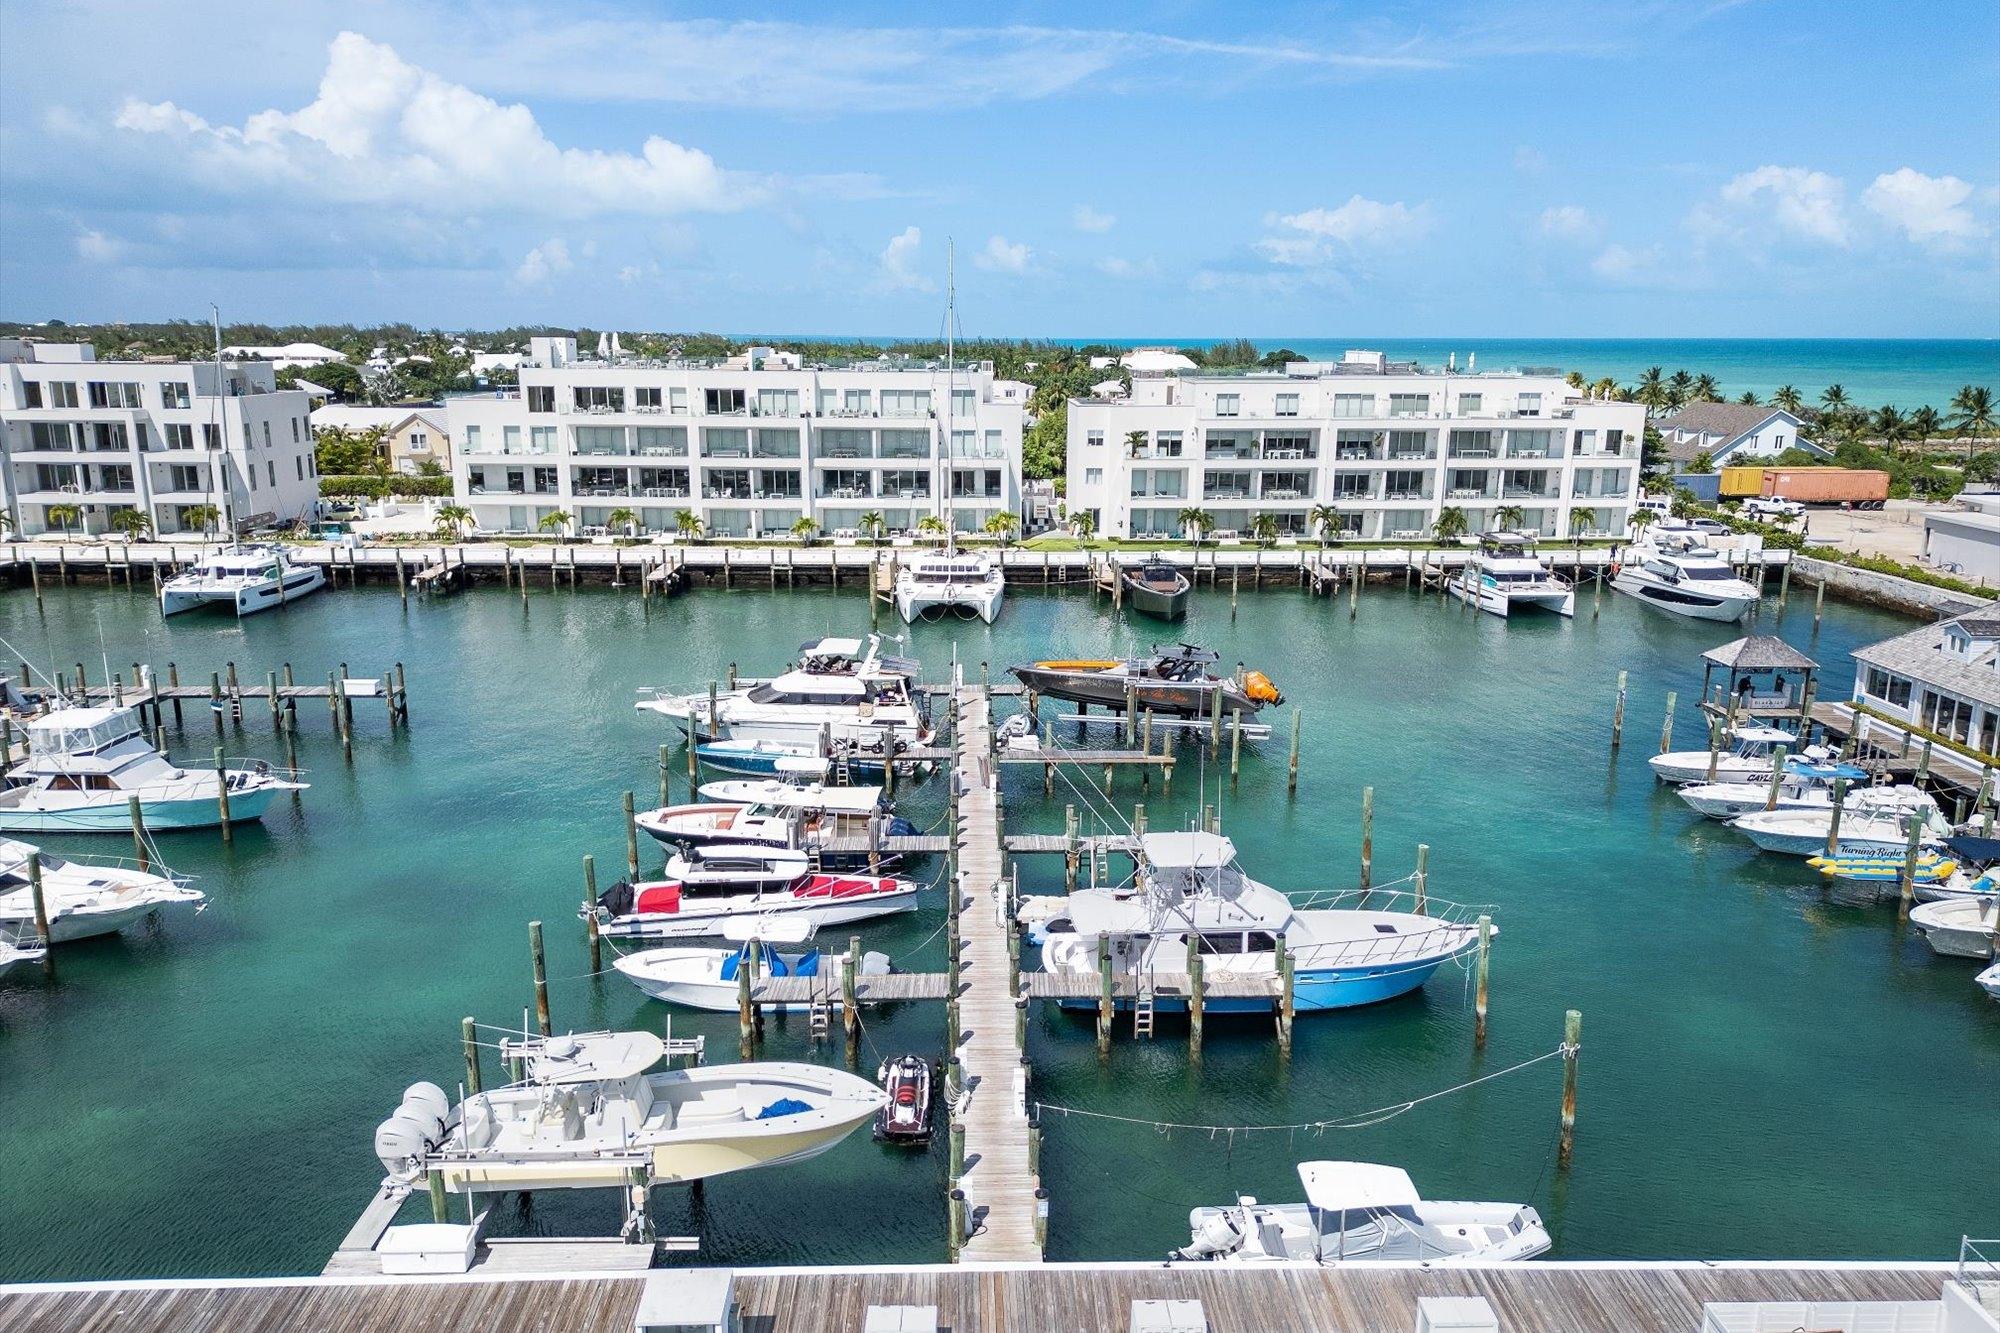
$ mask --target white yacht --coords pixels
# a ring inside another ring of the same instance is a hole
[[[1934,951],[1942,955],[1985,959],[2000,956],[2000,894],[1989,896],[1963,896],[1923,903],[1911,909],[1909,921],[1924,937]]]
[[[31,932],[28,936],[11,938],[0,936],[0,977],[4,977],[13,970],[43,961],[47,951],[34,940]]]
[[[222,781],[227,783],[231,823],[258,819],[276,793],[304,790],[307,785],[282,778],[260,760],[250,769],[181,769],[147,742],[136,710],[129,707],[67,707],[27,722],[30,756],[10,770],[0,791],[0,831],[129,832],[129,799],[138,797],[146,827],[156,831],[215,827],[222,822],[218,800]]]
[[[1516,606],[1545,609],[1563,617],[1574,617],[1574,590],[1570,582],[1553,572],[1545,559],[1535,554],[1529,538],[1516,533],[1490,533],[1482,536],[1480,547],[1455,578],[1446,583],[1449,592],[1459,600],[1505,619]]]
[[[208,605],[223,605],[241,617],[281,606],[324,588],[327,580],[320,567],[295,563],[291,551],[279,544],[241,544],[225,547],[202,557],[191,567],[164,582],[159,595],[162,615],[170,615]]]
[[[1915,808],[1937,809],[1936,801],[1930,794],[1911,784],[1872,783],[1872,774],[1856,766],[1842,763],[1823,764],[1800,758],[1789,758],[1774,801],[1767,808],[1787,810],[1831,808],[1834,783],[1843,781],[1849,784],[1844,797],[1844,810],[1860,812]],[[1771,799],[1767,782],[1699,782],[1680,786],[1674,793],[1694,810],[1710,819],[1726,820],[1766,808]]]
[[[818,856],[823,864],[866,862],[868,841],[917,835],[916,827],[890,812],[879,786],[832,787],[771,782],[715,785],[747,788],[741,799],[709,800],[664,807],[635,815],[636,826],[661,842],[681,849],[730,845],[790,848]],[[833,847],[835,842],[852,842],[852,847]]]
[[[1786,747],[1790,752],[1816,761],[1831,756],[1822,748],[1801,746],[1800,737],[1788,731],[1761,725],[1740,725],[1730,733],[1728,746],[1716,753],[1713,783],[1768,783],[1778,747]],[[1646,762],[1659,780],[1678,784],[1710,782],[1710,750],[1668,752],[1652,756]]]
[[[1649,532],[1646,537],[1628,547],[1611,583],[1614,588],[1656,608],[1693,618],[1725,622],[1740,621],[1759,601],[1761,594],[1755,585],[1739,577],[1717,553],[1707,546],[1699,530],[1671,527]]]
[[[1169,1258],[1237,1263],[1338,1262],[1358,1260],[1418,1261],[1427,1264],[1495,1263],[1531,1259],[1549,1251],[1552,1241],[1535,1208],[1520,1204],[1423,1200],[1406,1171],[1396,1167],[1362,1162],[1315,1161],[1298,1164],[1305,1203],[1262,1206],[1254,1197],[1242,1196],[1234,1207],[1196,1208],[1190,1214],[1191,1243]]]
[[[411,1085],[398,1108],[375,1132],[375,1150],[392,1181],[410,1185],[437,1170],[452,1193],[627,1187],[636,1169],[657,1183],[694,1181],[731,1172],[805,1160],[826,1151],[875,1115],[887,1098],[874,1084],[840,1070],[797,1062],[748,1063],[651,1072],[667,1051],[661,1038],[648,1032],[598,1032],[503,1043],[503,1057],[526,1060],[526,1077],[519,1083],[473,1094],[454,1107],[440,1089],[428,1082]]]
[[[654,693],[641,697],[635,707],[679,722],[694,740],[714,740],[723,735],[741,742],[769,741],[804,747],[817,755],[827,743],[880,751],[887,743],[902,748],[927,745],[933,736],[920,690],[912,688],[922,669],[912,660],[882,655],[878,635],[865,640],[829,637],[801,646],[799,659],[791,669],[771,679],[740,682],[737,688],[716,693],[713,705],[707,692],[683,694]]]
[[[781,942],[802,943],[810,939],[815,928],[800,919],[750,920],[732,923],[722,933],[736,948],[664,947],[637,951],[617,958],[612,965],[648,997],[707,1011],[726,1012],[738,1009],[741,973],[748,968],[754,976],[815,980],[822,1003],[841,992],[842,955],[828,955],[816,948],[785,954],[767,946]],[[888,956],[871,950],[860,957],[857,976],[885,976],[892,970]],[[811,1000],[762,1006],[787,1012],[804,1012],[812,1007]]]
[[[1477,926],[1452,918],[1453,906],[1433,899],[1424,913],[1355,907],[1296,907],[1286,894],[1250,878],[1236,863],[1234,845],[1226,836],[1202,833],[1148,833],[1140,841],[1140,869],[1132,883],[1079,890],[1059,898],[1028,899],[1021,912],[1041,944],[1041,968],[1047,973],[1098,976],[1100,940],[1104,942],[1113,973],[1142,979],[1154,974],[1185,978],[1191,953],[1200,955],[1207,976],[1275,981],[1280,939],[1293,963],[1293,999],[1297,1012],[1329,1010],[1382,1001],[1418,989],[1444,963],[1477,945]],[[1276,1006],[1276,991],[1209,996],[1204,1005],[1209,1012],[1268,1012]],[[1156,1010],[1186,1010],[1186,995],[1161,993],[1153,999]],[[1095,1009],[1096,998],[1059,1000],[1064,1008]]]
[[[148,917],[169,905],[202,904],[205,895],[187,886],[185,878],[113,865],[93,865],[69,861],[23,842],[0,837],[0,938],[32,939],[36,929],[29,858],[39,852],[44,904],[52,943],[62,943],[114,933]]]
[[[899,566],[894,587],[895,606],[905,622],[956,615],[992,623],[998,614],[1004,595],[1004,573],[998,560],[984,552],[949,549],[916,554]]]
[[[1938,844],[1953,834],[1950,824],[1935,810],[1910,809],[1866,812],[1847,811],[1843,806],[1837,844],[1831,854],[1837,857],[1898,855],[1906,852],[1911,821],[1921,821],[1920,846]],[[1827,841],[1832,828],[1831,806],[1825,809],[1754,811],[1730,821],[1730,826],[1742,832],[1763,851],[1814,858],[1827,853]]]

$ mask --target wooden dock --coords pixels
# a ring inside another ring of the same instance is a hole
[[[733,1287],[742,1327],[764,1333],[857,1333],[870,1305],[929,1304],[951,1333],[1049,1333],[1053,1330],[1124,1330],[1135,1299],[1199,1300],[1211,1333],[1406,1333],[1414,1327],[1419,1297],[1480,1296],[1489,1301],[1506,1333],[1695,1333],[1706,1301],[1936,1302],[1953,1269],[1947,1264],[1532,1263],[1490,1267],[1185,1265],[1089,1264],[736,1270]],[[646,1279],[637,1273],[510,1279],[323,1279],[85,1284],[0,1288],[0,1327],[16,1333],[117,1329],[120,1333],[227,1333],[287,1329],[369,1333],[477,1328],[485,1333],[629,1333]]]
[[[957,997],[959,1042],[955,1050],[964,1087],[951,1114],[955,1134],[962,1125],[964,1169],[954,1186],[963,1193],[969,1234],[954,1256],[968,1262],[1036,1262],[1042,1258],[1037,1199],[1038,1181],[1031,1164],[1030,1129],[1025,1096],[1026,1073],[1017,1020],[1014,966],[1010,958],[1011,912],[1001,839],[1001,814],[989,703],[977,687],[958,690],[953,781],[957,786],[958,880],[950,889],[959,896],[960,973],[964,992]]]

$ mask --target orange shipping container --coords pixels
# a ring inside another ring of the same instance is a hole
[[[1879,470],[1820,467],[1791,469],[1767,468],[1760,483],[1763,497],[1787,499],[1807,504],[1832,504],[1845,503],[1878,506],[1888,497],[1889,474]]]

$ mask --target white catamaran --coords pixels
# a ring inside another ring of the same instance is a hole
[[[191,568],[164,581],[159,595],[162,614],[167,616],[209,605],[225,606],[240,617],[275,608],[320,590],[327,584],[323,570],[315,566],[294,563],[291,552],[282,545],[244,545],[229,546],[202,557]]]

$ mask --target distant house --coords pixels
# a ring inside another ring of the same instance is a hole
[[[1169,347],[1144,347],[1131,349],[1115,359],[1107,356],[1093,356],[1090,360],[1092,369],[1105,369],[1115,364],[1135,375],[1171,375],[1198,370],[1197,364],[1183,353]]]
[[[278,346],[259,346],[241,345],[222,348],[222,356],[232,360],[269,362],[275,369],[308,368],[347,360],[342,352],[319,344],[301,342]]]
[[[1656,423],[1675,471],[1686,471],[1697,454],[1708,452],[1716,468],[1738,459],[1776,456],[1789,449],[1802,448],[1822,458],[1830,458],[1832,453],[1802,436],[1803,421],[1784,409],[1761,405],[1722,403],[1693,403]]]
[[[311,412],[312,429],[337,429],[358,434],[379,428],[383,433],[383,448],[391,471],[413,475],[421,473],[425,462],[432,462],[448,472],[451,464],[451,449],[445,408],[435,405],[375,407],[329,403]]]
[[[1995,603],[1856,650],[1855,698],[1885,713],[1991,754],[2000,749],[2000,603]]]

